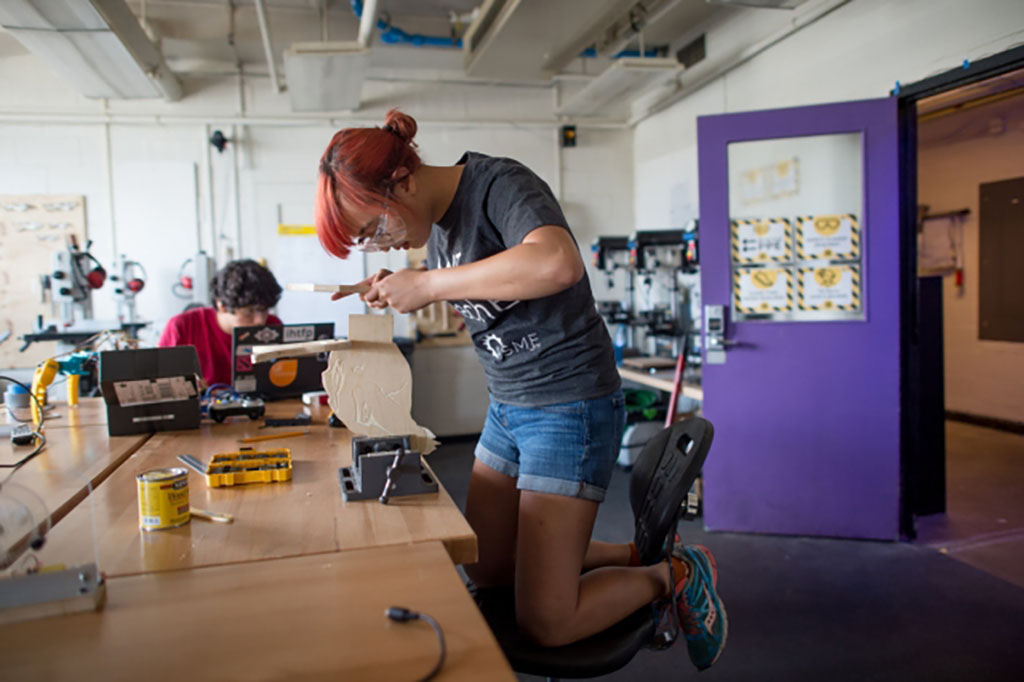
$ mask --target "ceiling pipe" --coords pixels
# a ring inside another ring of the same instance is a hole
[[[630,118],[628,125],[632,127],[665,110],[706,85],[753,59],[770,48],[850,2],[852,0],[821,0],[792,18],[789,24],[756,43],[750,45],[738,54],[723,60],[717,64],[709,60],[706,65],[702,62],[698,67],[700,75],[689,79],[690,70],[683,72],[677,80],[677,88],[666,96],[651,103]]]
[[[281,88],[271,42],[266,9],[264,0],[255,0],[256,10],[263,45],[267,62],[272,85],[274,92],[281,92]]]
[[[343,126],[364,125],[378,125],[382,114],[342,116],[332,112],[321,115],[309,114],[294,117],[246,114],[226,117],[215,112],[186,115],[99,113],[56,113],[45,111],[30,111],[8,112],[0,111],[0,123],[7,124],[42,125],[105,125],[109,124],[126,125],[205,125],[215,120],[218,126],[230,125],[280,127],[303,126],[315,127],[326,125],[336,128]],[[468,120],[457,118],[452,119],[417,117],[417,122],[421,128],[430,126],[464,128],[484,128],[503,127],[547,129],[559,129],[566,121],[550,119],[521,119],[503,118]],[[600,121],[582,119],[573,122],[579,129],[596,129],[619,130],[627,129],[628,125],[620,121]]]
[[[376,21],[377,13],[377,0],[366,0],[363,5],[357,41],[361,47],[368,47]]]

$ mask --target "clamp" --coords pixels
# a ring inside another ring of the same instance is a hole
[[[421,453],[411,450],[409,436],[363,437],[352,438],[352,466],[339,468],[339,482],[343,499],[348,502],[376,498],[383,504],[387,504],[391,497],[395,497],[437,492],[439,487],[435,476],[422,460]]]

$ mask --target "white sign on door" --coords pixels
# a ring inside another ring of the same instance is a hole
[[[792,276],[788,269],[746,268],[736,268],[734,276],[734,309],[739,312],[749,314],[762,314],[793,310],[794,302]]]
[[[731,221],[731,251],[733,261],[737,263],[757,263],[788,262],[792,260],[791,236],[792,236],[791,222],[785,218],[765,218],[756,220],[736,219]]]
[[[798,269],[798,293],[800,310],[849,311],[856,311],[860,309],[860,279],[859,266],[844,265],[818,268],[810,267],[802,267]]]
[[[843,260],[857,260],[860,256],[860,229],[856,216],[849,214],[803,216],[797,217],[797,259],[802,260],[820,259]]]

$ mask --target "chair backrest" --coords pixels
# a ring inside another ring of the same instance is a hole
[[[641,562],[646,566],[656,563],[664,557],[664,549],[669,533],[674,531],[683,501],[700,471],[710,449],[714,432],[712,424],[704,418],[695,417],[678,422],[655,435],[646,443],[634,465],[630,483],[630,499],[635,521],[635,542]]]

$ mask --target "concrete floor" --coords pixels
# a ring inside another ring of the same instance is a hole
[[[918,518],[918,537],[915,542],[932,548],[1024,588],[1024,435],[959,422],[947,421],[946,426],[947,452],[947,513]]]

